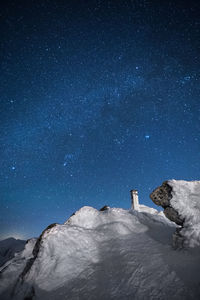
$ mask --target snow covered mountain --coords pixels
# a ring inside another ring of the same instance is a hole
[[[47,227],[38,239],[32,239],[27,242],[23,251],[18,254],[0,268],[0,299],[6,300],[11,299],[43,299],[56,299],[142,299],[200,299],[200,249],[198,244],[192,244],[192,248],[188,247],[183,250],[174,250],[172,246],[172,235],[180,226],[168,220],[163,214],[153,209],[140,205],[138,210],[127,210],[105,207],[101,212],[91,207],[83,207],[67,220],[63,225],[53,224]],[[184,205],[193,207],[189,212],[194,215],[199,208],[199,198],[195,196],[197,191],[192,188],[185,182],[184,189],[187,185],[188,191],[187,196],[197,203],[195,207],[190,201],[184,200]],[[166,198],[172,200],[174,196],[176,200],[184,195],[179,190],[180,182],[172,181],[171,189]],[[157,190],[153,195],[158,201],[158,195],[164,196]],[[195,229],[199,219],[195,217]],[[187,226],[183,229],[187,232]],[[190,231],[193,226],[190,224]]]
[[[14,257],[15,253],[23,250],[25,245],[25,241],[13,238],[8,238],[4,240],[1,240],[0,243],[0,267],[4,264],[9,260]]]
[[[189,181],[191,182],[180,180],[171,180],[163,183],[162,185],[152,192],[150,196],[154,203],[163,207],[165,216],[179,225],[174,236],[174,245],[177,247],[191,247],[200,246],[200,181]]]

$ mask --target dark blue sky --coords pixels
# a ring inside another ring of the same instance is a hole
[[[131,0],[115,1],[44,1],[7,1],[1,8],[1,41],[0,106],[1,112],[0,155],[1,159],[0,174],[0,238],[11,236],[26,238],[39,235],[46,226],[54,222],[62,223],[75,211],[85,204],[98,208],[107,205],[126,208],[130,207],[130,189],[139,189],[140,202],[153,206],[149,196],[151,191],[167,179],[175,179],[198,180],[200,168],[200,79],[200,8],[199,1],[135,1]]]

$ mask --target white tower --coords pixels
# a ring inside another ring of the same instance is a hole
[[[131,200],[132,204],[131,202],[132,206],[131,205],[132,209],[137,210],[139,209],[139,204],[138,195],[138,191],[136,190],[132,190],[130,191],[131,195]]]

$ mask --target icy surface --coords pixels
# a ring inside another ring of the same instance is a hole
[[[175,180],[171,180],[167,182],[172,188],[172,198],[170,201],[171,206],[176,210],[184,221],[184,227],[181,231],[181,233],[186,239],[186,243],[191,247],[195,246],[200,245],[200,181],[191,181]]]
[[[78,299],[142,299],[200,299],[200,257],[198,249],[193,249],[186,252],[174,251],[171,246],[171,238],[176,226],[157,212],[146,207],[144,212],[114,208],[101,212],[91,207],[83,207],[63,225],[56,225],[45,232],[42,237],[38,254],[32,266],[22,280],[17,280],[22,271],[25,264],[32,256],[32,251],[35,241],[27,245],[25,250],[16,258],[8,263],[1,272],[0,291],[0,299],[10,299],[10,291],[15,287],[12,299],[22,300],[26,297],[43,300]]]

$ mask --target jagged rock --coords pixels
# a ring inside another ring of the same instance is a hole
[[[106,205],[104,206],[100,209],[98,210],[100,211],[104,211],[109,209],[109,206]]]
[[[154,190],[150,195],[151,200],[156,204],[156,205],[161,206],[164,208],[164,213],[167,218],[174,222],[178,225],[183,225],[184,221],[179,214],[171,205],[170,201],[172,198],[172,188],[168,183],[166,180],[162,185]]]
[[[173,207],[169,206],[165,208],[164,211],[165,216],[173,222],[174,222],[178,225],[182,226],[183,225],[183,221],[180,217],[176,210]]]
[[[178,225],[182,227],[181,228],[177,228],[173,236],[173,247],[175,248],[179,248],[183,247],[184,239],[180,232],[183,227],[184,221],[176,210],[172,207],[170,202],[172,198],[172,188],[168,183],[166,180],[162,185],[154,190],[150,195],[151,200],[157,205],[163,207],[165,216],[170,220],[174,222]]]
[[[162,186],[159,187],[154,190],[150,195],[151,200],[156,204],[156,205],[161,206],[164,208],[170,206],[170,201],[172,198],[172,193],[171,195],[172,189],[168,184],[166,180],[165,182],[163,182]]]

